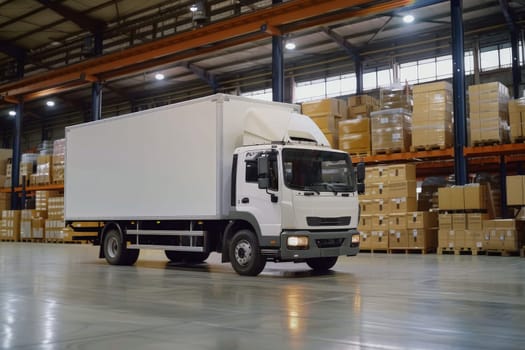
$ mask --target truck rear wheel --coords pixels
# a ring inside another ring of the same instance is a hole
[[[107,262],[112,265],[133,265],[137,261],[140,251],[139,249],[127,249],[126,244],[123,240],[120,234],[117,230],[113,229],[105,234],[103,246],[104,251],[104,255]]]
[[[307,265],[312,269],[315,271],[320,271],[318,272],[326,271],[332,268],[336,263],[338,259],[338,257],[323,257],[321,258],[311,258],[306,260]]]
[[[229,251],[231,264],[234,269],[239,275],[250,276],[256,276],[264,269],[266,262],[265,258],[262,256],[256,236],[252,231],[244,229],[246,230],[241,230],[234,235],[232,239]]]
[[[188,264],[198,264],[204,262],[208,258],[210,253],[200,252],[181,252],[166,250],[165,253],[168,259],[172,262],[184,262]]]

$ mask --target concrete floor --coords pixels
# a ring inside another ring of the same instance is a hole
[[[228,264],[219,264],[219,255],[212,255],[207,264],[194,267],[168,265],[162,252],[142,251],[137,267],[110,266],[97,258],[98,249],[91,246],[0,243],[0,349],[298,349],[525,349],[525,259],[511,257],[362,254],[354,258],[341,258],[332,273],[314,276],[304,264],[269,264],[260,276],[254,278],[237,276]]]

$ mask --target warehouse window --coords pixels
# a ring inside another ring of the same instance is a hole
[[[329,77],[322,79],[318,79],[310,81],[296,83],[294,92],[295,98],[294,102],[298,103],[303,102],[338,96],[352,94],[356,92],[356,78],[354,73],[350,74]]]
[[[273,95],[271,87],[270,89],[266,89],[248,92],[242,93],[241,96],[267,101],[272,101],[273,99]]]
[[[481,71],[487,71],[512,67],[512,51],[510,43],[505,43],[482,48],[480,50],[480,67]],[[523,59],[522,44],[520,41],[518,50],[520,57],[520,65],[523,65]]]
[[[404,82],[406,81],[410,84],[416,84],[449,78],[452,77],[453,71],[453,62],[451,54],[427,59],[400,64],[400,80]],[[473,74],[473,55],[472,51],[467,51],[464,56],[465,74]]]

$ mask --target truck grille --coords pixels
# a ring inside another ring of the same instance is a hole
[[[350,216],[347,216],[343,217],[307,217],[307,224],[310,226],[346,226],[350,224],[351,217]]]
[[[318,248],[330,248],[339,247],[343,244],[344,238],[337,238],[333,239],[316,239],[315,241]]]

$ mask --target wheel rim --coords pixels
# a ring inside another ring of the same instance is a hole
[[[107,242],[107,252],[110,258],[114,258],[116,257],[118,253],[118,249],[119,243],[116,237],[110,237]]]
[[[252,258],[252,249],[251,245],[248,241],[244,240],[240,240],[235,247],[235,258],[238,264],[242,266],[246,266],[250,261]]]

